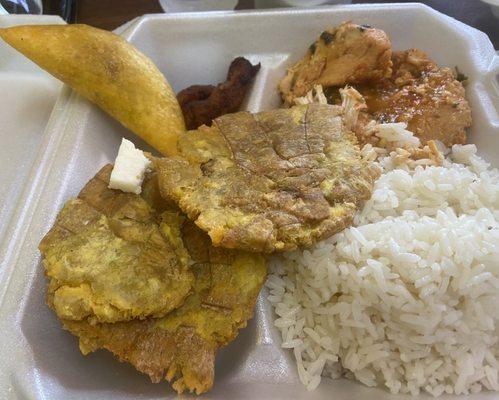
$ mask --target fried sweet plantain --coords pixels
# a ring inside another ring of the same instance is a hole
[[[179,102],[183,113],[187,128],[190,130],[195,129],[204,124],[209,126],[212,122],[212,120],[220,116],[237,111],[241,105],[252,82],[260,68],[260,64],[253,65],[243,57],[237,57],[232,62],[229,68],[226,81],[216,86],[208,85],[194,85],[180,91],[177,96]]]
[[[211,246],[209,237],[181,214],[172,204],[159,198],[156,178],[153,173],[149,173],[141,195],[127,195],[141,201],[143,199],[158,212],[162,212],[158,221],[162,234],[176,250],[179,258],[189,258],[194,277],[192,291],[181,306],[163,317],[112,323],[93,323],[62,319],[65,328],[79,337],[81,352],[85,354],[103,348],[113,352],[121,361],[130,363],[138,370],[149,375],[153,382],[160,382],[163,378],[173,382],[173,388],[179,392],[186,390],[200,394],[213,387],[215,354],[218,349],[232,341],[252,316],[257,297],[266,277],[266,260],[260,255],[215,248]],[[97,199],[99,209],[111,209],[121,195],[115,191],[111,191],[102,196],[101,191],[93,185],[86,185],[85,195]],[[54,297],[48,296],[48,305],[55,309]],[[147,284],[147,277],[143,278],[142,283]]]
[[[216,118],[211,128],[204,126],[195,131],[190,131],[178,142],[180,156],[155,160],[162,194],[177,201],[180,207],[198,226],[209,234],[214,245],[257,252],[267,252],[292,250],[300,246],[308,246],[345,228],[350,224],[358,205],[371,195],[374,179],[378,176],[373,166],[361,160],[354,133],[345,124],[344,108],[337,106],[313,104],[253,114],[245,111]]]
[[[185,130],[182,113],[174,93],[165,78],[151,60],[122,38],[112,33],[85,25],[29,25],[0,29],[0,37],[13,47],[47,71],[71,87],[77,92],[96,104],[163,154],[171,155],[175,153],[177,139]]]
[[[68,201],[58,216],[55,225],[42,240],[39,247],[42,254],[47,276],[50,280],[48,294],[48,300],[60,318],[70,320],[87,320],[92,323],[123,321],[151,316],[159,317],[180,306],[191,290],[193,277],[188,265],[188,260],[181,252],[181,248],[164,236],[159,225],[159,215],[142,197],[107,188],[112,167],[108,164],[83,189],[77,199]]]

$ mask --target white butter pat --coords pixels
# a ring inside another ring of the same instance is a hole
[[[139,149],[136,149],[132,142],[123,138],[114,165],[111,175],[109,185],[108,187],[112,189],[118,189],[124,192],[139,194],[141,193],[141,188],[145,173],[150,164],[150,160],[144,156],[144,152]]]

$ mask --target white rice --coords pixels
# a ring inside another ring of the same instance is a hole
[[[419,147],[421,143],[418,137],[414,136],[412,132],[407,130],[407,124],[403,122],[399,123],[392,123],[380,124],[376,125],[377,129],[375,133],[375,136],[388,142],[392,142],[395,147],[403,147],[408,146]]]
[[[402,165],[395,163],[398,152],[366,146],[362,151],[365,156],[377,157],[384,173],[376,183],[372,197],[357,215],[354,226],[317,245],[313,249],[285,254],[271,260],[271,273],[267,285],[277,317],[275,324],[282,334],[282,346],[294,351],[299,378],[309,390],[315,389],[323,376],[334,378],[345,376],[359,381],[366,385],[384,387],[395,393],[410,393],[414,395],[424,391],[436,396],[446,393],[467,394],[484,390],[499,390],[499,322],[499,172],[478,157],[474,145],[454,146],[440,166],[432,166],[431,160],[419,160],[421,165],[407,162]],[[408,140],[404,126],[396,126],[399,137],[392,137],[390,132],[381,133],[388,140]]]

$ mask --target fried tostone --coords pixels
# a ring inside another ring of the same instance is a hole
[[[244,252],[238,252],[212,247],[208,236],[187,219],[169,203],[159,200],[156,177],[150,175],[144,184],[141,196],[158,211],[162,210],[160,228],[164,236],[171,240],[179,255],[188,257],[195,277],[192,292],[180,307],[161,318],[112,323],[102,323],[92,324],[87,321],[63,320],[64,327],[79,338],[82,353],[87,354],[101,348],[109,350],[124,362],[129,362],[138,370],[147,374],[155,384],[164,378],[173,383],[172,387],[180,393],[186,390],[200,394],[213,387],[215,354],[218,349],[232,341],[252,316],[257,297],[266,277],[266,263],[263,256]],[[48,306],[55,308],[49,296]],[[116,194],[106,201],[112,203]]]
[[[68,320],[87,320],[91,323],[125,321],[135,318],[160,317],[181,305],[191,290],[193,282],[193,275],[188,266],[188,259],[180,253],[178,246],[164,235],[159,226],[159,215],[142,197],[107,188],[112,167],[108,164],[83,189],[77,199],[68,201],[58,216],[54,227],[46,234],[39,246],[49,280],[48,300],[60,318]]]
[[[101,348],[112,351],[121,361],[131,363],[136,369],[148,375],[154,383],[158,383],[164,378],[173,383],[173,388],[180,393],[186,390],[200,394],[209,390],[213,386],[215,354],[218,349],[235,339],[239,330],[245,327],[248,319],[252,317],[256,299],[265,279],[266,273],[265,262],[261,256],[245,254],[240,254],[227,257],[217,255],[229,264],[211,262],[194,264],[193,269],[195,276],[194,292],[181,307],[162,318],[146,320],[93,325],[86,322],[64,321],[65,328],[80,338],[80,348],[83,355]],[[203,246],[209,245],[209,238]]]
[[[309,246],[320,240],[340,231],[350,225],[359,204],[370,197],[377,172],[371,165],[361,160],[354,133],[345,124],[342,107],[317,104],[312,104],[254,114],[243,112],[218,117],[211,128],[202,127],[195,131],[189,131],[178,143],[179,157],[156,159],[160,189],[164,196],[175,200],[183,211],[202,229],[208,233],[214,245],[226,248],[268,253],[295,249],[300,246]]]

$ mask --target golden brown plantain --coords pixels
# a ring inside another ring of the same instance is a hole
[[[182,247],[165,236],[159,225],[160,214],[140,196],[107,188],[112,167],[108,164],[82,190],[77,199],[69,200],[59,214],[53,228],[48,232],[40,243],[46,274],[51,281],[47,293],[48,300],[60,318],[77,321],[86,320],[92,323],[126,321],[135,318],[143,319],[150,316],[160,317],[180,306],[191,291],[194,277],[188,265],[189,261]]]
[[[65,328],[80,338],[80,349],[84,355],[103,347],[116,355],[121,361],[128,362],[140,371],[148,375],[154,383],[158,383],[163,379],[170,381],[177,392],[189,391],[201,394],[212,388],[214,380],[215,356],[218,349],[233,341],[252,316],[257,296],[266,278],[266,267],[264,259],[261,255],[221,250],[218,254],[210,249],[209,238],[189,221],[185,221],[182,231],[182,238],[187,247],[191,243],[211,253],[204,263],[194,259],[195,263],[192,267],[195,277],[193,292],[181,307],[161,318],[152,318],[142,321],[134,320],[126,322],[96,324],[92,325],[85,321],[63,321]]]
[[[258,252],[290,251],[302,246],[309,246],[342,230],[349,226],[359,205],[371,196],[374,181],[378,175],[377,170],[361,158],[354,133],[348,126],[347,110],[343,107],[317,104],[254,113],[240,112],[216,118],[210,128],[203,126],[197,130],[186,133],[178,142],[179,156],[159,159],[155,161],[161,193],[166,197],[174,199],[191,220],[211,237],[214,246]]]
[[[65,327],[79,338],[81,352],[85,354],[103,348],[113,353],[122,361],[129,362],[138,370],[148,375],[154,383],[164,379],[171,381],[174,389],[180,392],[186,390],[200,394],[210,389],[214,382],[215,355],[218,349],[232,341],[251,318],[257,297],[266,277],[266,262],[262,255],[211,247],[208,236],[183,216],[178,208],[159,196],[159,190],[155,172],[148,172],[140,195],[119,192],[107,188],[111,166],[107,165],[84,188],[76,201],[86,204],[95,214],[102,213],[110,216],[125,215],[136,220],[136,214],[142,214],[143,208],[151,208],[160,234],[171,250],[170,254],[190,264],[192,289],[179,307],[160,318],[135,319],[111,323],[102,323],[87,319],[77,320],[59,312],[54,289],[58,282],[48,270],[50,280],[47,297],[47,304],[55,310]],[[143,274],[129,274],[128,291],[124,293],[131,297],[147,294],[149,281],[148,265],[142,265],[137,252],[137,258],[128,261],[143,268]],[[115,296],[122,282],[118,279],[113,282],[105,278],[112,276],[100,267],[92,276],[105,290],[104,294]],[[184,295],[181,277],[173,288],[161,287],[162,294],[174,293]],[[62,263],[66,277],[78,278],[83,271],[72,268],[70,264]],[[65,224],[67,228],[80,231],[85,236],[80,226],[86,219],[74,219]],[[101,242],[102,253],[109,253],[115,249],[113,240]],[[121,277],[120,272],[126,272],[131,269],[126,265],[121,264],[112,269],[116,278]],[[135,239],[140,241],[141,230],[129,230],[127,224],[116,233],[137,233]],[[85,248],[73,248],[72,258],[86,257]],[[56,247],[60,247],[61,243],[45,238],[40,247],[45,251],[49,242]],[[114,228],[120,228],[117,224],[112,224]]]
[[[183,116],[175,95],[165,78],[151,60],[124,39],[112,33],[85,25],[28,25],[0,29],[0,37],[13,47],[47,71],[96,104],[163,154],[172,155],[176,153],[176,143],[179,137],[185,130]]]

